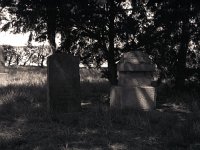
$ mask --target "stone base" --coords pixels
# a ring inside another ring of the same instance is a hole
[[[110,99],[110,105],[111,109],[125,109],[144,110],[152,110],[155,108],[156,104],[156,92],[154,87],[150,86],[132,87],[124,87],[116,86],[111,88]]]
[[[48,109],[50,112],[57,113],[65,113],[76,112],[80,111],[81,107],[80,96],[80,85],[79,64],[79,58],[71,55],[63,54],[54,54],[48,57],[48,75],[47,79],[48,83]]]

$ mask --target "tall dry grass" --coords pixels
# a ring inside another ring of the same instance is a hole
[[[178,103],[172,104],[175,98],[177,102],[186,98],[188,102],[190,98],[196,103],[191,105],[198,105],[198,93],[187,93],[181,94],[169,89],[162,90],[161,94],[158,98],[161,104],[159,109],[151,112],[136,112],[130,110],[122,111],[112,111],[108,109],[101,109],[101,106],[107,105],[108,97],[110,85],[107,80],[101,78],[100,72],[96,70],[80,70],[81,76],[81,86],[82,92],[81,97],[83,103],[92,103],[91,107],[85,107],[80,113],[54,115],[48,114],[46,110],[46,69],[36,68],[12,68],[7,76],[1,77],[0,96],[0,150],[54,150],[83,149],[114,149],[135,149],[133,150],[150,149],[156,150],[165,149],[187,149],[191,150],[200,148],[200,115],[197,107],[194,112],[189,106],[189,111],[179,111]],[[164,109],[164,104],[169,102],[175,109]],[[99,105],[101,103],[104,105]]]

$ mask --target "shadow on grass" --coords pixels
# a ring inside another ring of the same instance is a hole
[[[95,81],[97,82],[82,81],[81,84],[81,98],[82,102],[91,103],[96,104],[94,103],[103,102],[101,103],[105,102],[108,102],[109,100],[110,89],[110,85],[108,81],[100,81],[102,82]]]
[[[24,150],[28,149],[37,150],[52,150],[83,149],[139,149],[189,149],[187,148],[198,146],[200,135],[200,124],[198,115],[194,116],[194,114],[185,114],[182,121],[175,113],[154,111],[150,112],[136,112],[128,110],[124,111],[112,111],[108,109],[98,109],[84,108],[80,113],[66,114],[62,114],[52,115],[47,113],[46,106],[46,85],[10,85],[5,87],[0,87],[0,149],[5,150]],[[92,83],[90,82],[82,82],[81,85],[83,93],[81,96],[84,102],[90,102],[94,104],[101,100],[101,96],[108,94],[109,84],[101,82]]]

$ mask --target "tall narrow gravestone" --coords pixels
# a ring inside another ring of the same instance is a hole
[[[124,54],[120,61],[118,65],[118,81],[119,79],[118,86],[111,87],[110,100],[110,104],[111,108],[122,109],[126,109],[126,108],[138,110],[151,110],[155,108],[156,102],[155,103],[156,97],[156,92],[155,87],[151,86],[151,81],[152,83],[153,78],[152,74],[155,69],[154,65],[151,64],[151,61],[148,56],[144,53],[140,51],[135,51],[133,52],[129,52]]]
[[[79,64],[79,58],[72,55],[64,54],[60,53],[56,53],[48,57],[48,78],[47,76],[48,84],[48,108],[50,112],[60,113],[64,113],[75,112],[80,111],[81,106],[80,97],[80,85]]]

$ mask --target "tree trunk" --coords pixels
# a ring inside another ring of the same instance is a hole
[[[61,47],[62,51],[67,53],[70,54],[71,53],[70,50],[72,43],[71,39],[70,38],[70,33],[69,29],[66,28],[68,27],[64,27],[63,31],[64,31],[62,34],[61,39],[62,37],[61,41],[62,39]]]
[[[109,15],[109,36],[108,34],[109,40],[109,44],[108,61],[108,68],[109,76],[109,80],[112,85],[117,85],[118,81],[117,80],[117,67],[115,63],[114,45],[114,36],[115,38],[114,29],[114,21],[115,17],[114,10],[114,0],[110,0],[109,2],[110,2],[109,4],[110,8]]]
[[[16,58],[16,64],[19,65],[19,57],[21,56],[17,55]]]
[[[43,68],[44,67],[43,63],[45,59],[45,58],[42,54],[41,58],[41,62],[40,66]]]
[[[40,66],[40,59],[41,57],[39,53],[38,54],[37,61],[37,65]]]
[[[13,55],[11,53],[11,55],[8,62],[9,66],[10,66],[12,61]]]
[[[31,60],[32,57],[34,53],[31,53],[28,58],[24,63],[23,66],[25,66],[28,61]]]
[[[176,69],[175,81],[175,85],[177,89],[181,89],[183,88],[185,84],[186,72],[186,60],[188,48],[189,40],[190,42],[189,27],[189,20],[190,19],[186,18],[183,20],[182,31],[181,39],[180,48],[178,52],[178,57],[177,57],[178,59]]]
[[[47,34],[49,43],[53,53],[55,53],[56,49],[55,37],[56,33],[56,18],[57,14],[56,1],[47,1],[47,5],[46,3],[47,7]]]
[[[66,12],[66,8],[62,6],[64,1],[63,0],[60,4],[59,2],[59,15],[61,18],[60,22],[61,28],[60,26],[61,30],[61,51],[69,54],[71,53],[70,50],[72,43],[70,36],[70,32],[71,32],[69,28],[71,27],[71,26],[68,21],[69,19],[66,14],[66,13],[70,13],[68,12]]]

